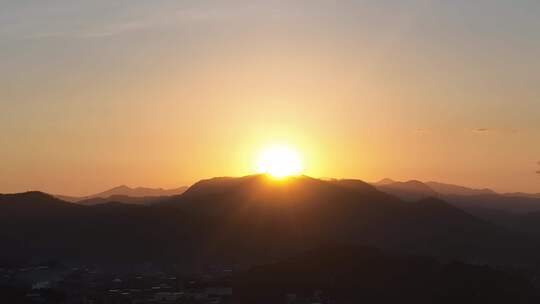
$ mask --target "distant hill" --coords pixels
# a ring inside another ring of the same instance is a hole
[[[540,211],[540,198],[534,194],[514,193],[499,194],[492,190],[488,189],[477,189],[456,185],[433,182],[422,183],[418,181],[396,182],[389,179],[386,179],[381,182],[372,184],[379,190],[386,193],[394,195],[406,201],[414,201],[423,197],[437,197],[462,210],[479,218],[501,225],[508,227],[518,228],[523,231],[525,226],[520,224],[521,216],[527,213]],[[535,225],[529,224],[525,227],[535,227]],[[526,220],[531,223],[528,217]],[[540,234],[540,225],[538,230]]]
[[[152,203],[160,200],[165,197],[182,194],[189,187],[182,187],[171,189],[153,188],[139,187],[133,188],[123,185],[95,194],[81,197],[77,197],[60,195],[54,195],[59,199],[70,202],[76,202],[81,204],[90,205],[94,204],[114,201],[119,202],[135,204],[143,204]]]
[[[384,193],[361,181],[347,180],[325,181],[304,176],[275,180],[262,174],[235,178],[217,178],[199,181],[179,196],[173,196],[162,202],[144,206],[116,203],[109,203],[90,206],[68,203],[43,193],[0,195],[0,258],[16,257],[31,260],[43,260],[80,261],[105,264],[155,263],[173,262],[186,272],[213,265],[254,264],[294,255],[332,241],[340,241],[371,245],[403,252],[478,261],[534,263],[539,259],[540,250],[535,242],[477,218],[441,200],[430,198],[415,202],[405,202],[394,196]]]
[[[6,214],[12,213],[18,215],[41,215],[46,216],[52,213],[59,212],[64,212],[81,209],[70,203],[61,200],[51,195],[42,192],[34,191],[27,192],[14,194],[0,194],[0,209]]]
[[[512,193],[507,193],[503,194],[506,196],[513,197],[518,197],[535,198],[540,198],[540,193],[528,193],[518,192],[514,192]]]
[[[140,205],[144,205],[157,203],[168,200],[171,196],[153,196],[135,197],[123,195],[112,195],[106,198],[98,197],[81,200],[74,202],[81,205],[95,205],[109,203],[119,203]]]
[[[496,194],[496,192],[490,189],[475,189],[467,187],[456,185],[442,183],[436,182],[428,182],[425,184],[435,191],[440,194],[447,195],[477,195],[492,194]]]
[[[385,179],[372,184],[378,189],[383,192],[394,195],[404,200],[413,201],[421,198],[430,197],[438,197],[445,200],[461,209],[467,210],[479,208],[505,211],[521,213],[540,211],[540,195],[523,193],[510,193],[500,194],[490,189],[476,189],[463,186],[434,182],[428,182],[424,183],[419,181],[413,180],[405,182],[397,182],[390,179]]]
[[[438,193],[429,186],[419,181],[415,180],[408,181],[404,182],[392,182],[388,178],[376,184],[377,189],[386,193],[394,195],[404,200],[409,201],[414,201],[425,198],[432,197],[438,197]]]
[[[443,198],[456,206],[465,210],[469,210],[475,208],[486,208],[510,212],[513,213],[524,213],[540,211],[540,198],[528,197],[519,197],[496,194],[485,194],[481,195],[444,195]]]
[[[456,185],[437,182],[423,182],[415,180],[412,180],[404,182],[395,181],[391,179],[386,178],[378,182],[373,183],[373,185],[385,192],[394,192],[393,194],[405,199],[417,199],[420,197],[444,195],[464,195],[462,196],[471,195],[496,194],[496,192],[490,189],[475,189],[463,186]]]
[[[396,183],[397,182],[393,180],[388,178],[385,178],[377,182],[373,183],[374,185],[378,186],[382,186]]]

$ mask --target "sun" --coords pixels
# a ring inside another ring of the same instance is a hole
[[[301,174],[303,170],[302,161],[299,153],[293,148],[283,145],[277,145],[265,148],[259,154],[257,162],[257,168],[259,173],[264,173],[276,178],[282,178]]]

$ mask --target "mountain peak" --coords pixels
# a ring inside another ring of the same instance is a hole
[[[391,183],[375,184],[378,190],[398,197],[407,201],[414,201],[425,198],[430,197],[434,197],[439,196],[437,192],[423,182],[416,180],[410,180],[405,182],[395,182]]]
[[[132,190],[132,188],[126,185],[121,185],[117,186],[107,191],[118,190],[116,191],[127,190]]]
[[[384,178],[379,181],[374,183],[376,185],[386,185],[395,183],[397,182],[389,178]]]
[[[240,205],[249,208],[254,207],[269,208],[289,206],[296,208],[312,206],[320,206],[322,210],[334,204],[346,204],[364,200],[373,203],[383,201],[394,202],[394,198],[390,198],[370,185],[358,180],[323,180],[303,175],[290,177],[283,179],[275,179],[266,175],[257,174],[240,177],[221,177],[202,180],[196,183],[182,195],[166,202],[186,209],[194,205],[196,209],[212,202],[219,201],[215,210],[222,208],[244,208]]]

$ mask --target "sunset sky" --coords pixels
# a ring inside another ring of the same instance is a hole
[[[190,184],[202,178],[254,174],[257,155],[264,146],[278,144],[293,146],[302,156],[306,174],[315,177],[344,177],[375,181],[382,178],[432,180],[478,187],[489,187],[501,192],[516,191],[540,192],[540,92],[540,0],[357,1],[193,1],[30,0],[0,2],[0,193],[36,190],[73,195],[91,194],[120,184],[170,188]]]

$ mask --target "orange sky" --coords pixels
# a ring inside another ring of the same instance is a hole
[[[307,174],[317,177],[349,177],[373,181],[381,178],[434,180],[505,191],[540,192],[540,125],[540,60],[539,4],[529,1],[434,2],[430,1],[362,1],[339,5],[321,1],[276,2],[258,1],[234,1],[226,5],[202,0],[180,4],[168,1],[139,2],[57,1],[48,4],[28,3],[0,4],[0,192],[14,192],[35,189],[49,192],[80,195],[100,191],[119,184],[158,187],[175,187],[213,176],[248,174],[254,172],[257,153],[264,146],[279,143],[292,145],[303,154]]]

